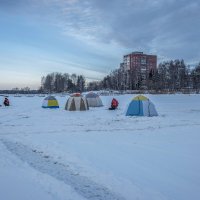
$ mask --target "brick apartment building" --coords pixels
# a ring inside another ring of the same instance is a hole
[[[150,74],[151,73],[157,68],[157,56],[155,55],[149,55],[145,54],[142,52],[133,52],[127,55],[124,55],[123,59],[123,63],[120,64],[120,68],[127,73],[127,80],[130,82],[131,79],[134,79],[136,85],[137,84],[140,82],[140,86],[143,87],[144,87],[147,85],[147,81]]]

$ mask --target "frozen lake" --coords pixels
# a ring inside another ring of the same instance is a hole
[[[158,117],[125,117],[126,106],[135,95],[127,95],[115,96],[119,101],[119,109],[114,111],[108,111],[112,96],[101,97],[105,107],[97,108],[92,108],[88,111],[82,112],[73,112],[65,111],[64,108],[67,98],[57,96],[61,108],[53,110],[41,108],[43,97],[10,97],[11,106],[7,108],[0,106],[0,200],[33,200],[37,199],[50,200],[63,200],[102,199],[106,200],[117,199],[123,199],[132,200],[136,199],[147,200],[177,200],[200,199],[200,160],[199,156],[200,148],[200,95],[180,95],[147,95],[155,105],[159,115]]]

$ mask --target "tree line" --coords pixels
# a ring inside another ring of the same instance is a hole
[[[189,92],[191,91],[200,92],[200,63],[193,67],[185,64],[184,60],[175,60],[161,62],[155,70],[148,71],[145,75],[145,77],[139,72],[135,70],[126,70],[122,67],[113,71],[108,75],[104,77],[101,81],[93,81],[86,84],[85,77],[82,75],[63,73],[54,72],[46,75],[41,78],[41,87],[37,90],[32,90],[28,87],[20,88],[14,88],[11,90],[0,90],[0,94],[16,93],[25,94],[48,93],[75,92],[80,92],[94,90],[116,90],[120,91],[135,90],[145,90],[159,92],[169,92],[184,91]]]
[[[30,87],[25,87],[21,88],[16,87],[14,88],[10,89],[12,90],[0,90],[0,94],[37,94],[38,92],[38,90],[30,89]]]
[[[56,92],[56,93],[65,92],[83,92],[85,89],[85,77],[82,75],[71,74],[71,75],[67,73],[61,73],[55,72],[53,73],[47,74],[47,75],[42,77],[41,80],[41,87],[39,90],[39,91],[47,93],[51,93]]]
[[[103,78],[103,80],[98,82],[95,81],[88,84],[88,90],[129,90],[142,90],[167,91],[172,91],[172,92],[184,90],[194,90],[199,92],[200,88],[200,63],[193,67],[185,64],[184,60],[180,60],[172,60],[163,62],[158,65],[157,69],[153,70],[147,71],[145,75],[135,70],[126,70],[122,67],[111,72],[110,74]]]
[[[133,90],[151,90],[165,92],[173,92],[185,90],[194,90],[199,93],[200,89],[200,63],[193,67],[185,64],[184,60],[173,60],[161,62],[155,70],[151,70],[146,72],[145,76],[139,72],[135,70],[125,70],[122,66],[118,69],[114,70],[100,81],[94,81],[90,82],[86,85],[85,76],[81,75],[54,72],[42,77],[41,82],[41,87],[39,91],[48,93],[57,92],[82,92],[88,90],[116,90],[120,91]]]

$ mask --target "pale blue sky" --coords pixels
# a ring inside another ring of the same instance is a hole
[[[189,63],[195,63],[200,61],[200,2],[196,0],[187,1],[183,0],[176,1],[172,0],[109,0],[32,0],[0,0],[0,89],[9,89],[15,87],[21,87],[28,86],[32,88],[39,88],[41,76],[45,75],[50,72],[64,72],[82,74],[89,80],[93,79],[97,80],[102,78],[113,69],[117,68],[122,60],[122,56],[127,53],[134,51],[143,51],[147,53],[157,54],[160,61],[166,59],[184,58]]]

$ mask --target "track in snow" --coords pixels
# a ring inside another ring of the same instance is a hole
[[[28,147],[24,145],[19,143],[15,143],[7,140],[1,140],[8,150],[19,157],[22,161],[27,162],[30,166],[43,173],[45,173],[71,186],[76,192],[82,196],[87,199],[96,200],[125,200],[124,198],[114,193],[105,187],[96,183],[88,178],[84,176],[82,176],[77,173],[76,173],[69,169],[69,166],[67,166],[61,163],[56,162],[49,157],[44,155],[40,152],[33,150]]]

